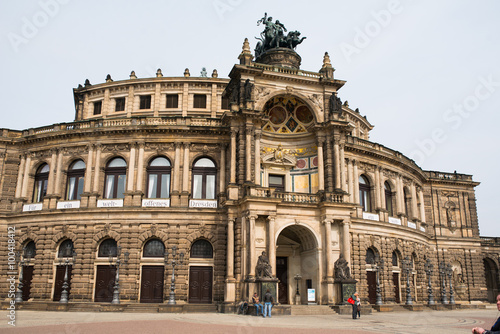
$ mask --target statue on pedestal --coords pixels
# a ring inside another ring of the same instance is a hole
[[[272,278],[272,268],[269,262],[269,258],[264,250],[261,255],[258,257],[258,261],[256,267],[256,277],[259,278]]]

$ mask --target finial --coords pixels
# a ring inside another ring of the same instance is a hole
[[[137,77],[135,73],[135,71],[131,71],[130,75],[130,79],[137,79]]]
[[[91,84],[89,80],[90,79],[86,79],[84,85],[86,86],[84,87],[91,86]]]
[[[349,106],[347,99],[344,103],[344,106],[349,107]]]
[[[325,52],[323,60],[323,64],[322,67],[319,72],[322,73],[324,78],[327,79],[334,79],[333,73],[335,70],[332,65],[331,62],[328,52]]]
[[[190,73],[188,68],[186,68],[184,72],[184,76],[186,77],[190,77]]]
[[[251,54],[250,46],[248,40],[248,38],[245,38],[242,49],[242,51],[239,56],[238,59],[240,60],[240,64],[243,65],[251,65],[251,64],[253,57],[252,52]]]
[[[107,74],[106,78],[106,82],[113,82],[112,78],[111,78],[110,74]]]
[[[207,72],[205,67],[202,67],[202,71],[200,72],[200,76],[203,77],[207,77]]]
[[[78,84],[78,89],[82,89],[84,87],[80,84]]]
[[[330,58],[328,52],[325,52],[324,58],[323,61],[323,67],[329,67],[333,66],[331,64]]]
[[[251,52],[250,45],[248,39],[249,38],[245,38],[242,48],[242,51],[245,52]]]
[[[216,69],[214,69],[212,73],[212,78],[217,78],[218,77],[218,73]]]
[[[156,77],[163,77],[163,76],[162,72],[160,68],[158,68],[156,73]]]

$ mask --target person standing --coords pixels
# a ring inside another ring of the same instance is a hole
[[[259,308],[261,314],[264,315],[263,310],[263,306],[260,302],[259,298],[256,292],[255,292],[252,298],[252,302],[256,308],[256,314],[258,317],[259,313]]]
[[[270,318],[271,316],[271,312],[274,301],[272,294],[271,294],[269,289],[267,289],[266,293],[264,296],[264,318],[265,318],[267,314]]]
[[[472,331],[473,334],[500,334],[500,316],[496,321],[495,323],[490,330],[485,330],[484,328],[478,327],[473,328]],[[498,294],[496,299],[497,303],[496,301],[498,311],[500,311],[500,294]]]
[[[348,301],[352,306],[352,317],[353,319],[357,319],[358,315],[360,318],[360,312],[361,308],[359,295],[356,291],[352,296],[352,297],[348,299]]]

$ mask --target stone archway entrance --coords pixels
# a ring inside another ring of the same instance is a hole
[[[320,273],[318,243],[315,236],[307,227],[300,225],[293,225],[285,228],[281,231],[277,239],[276,264],[276,275],[279,280],[278,285],[278,301],[283,304],[307,304],[307,287],[315,289],[316,300],[319,304],[320,288]],[[297,274],[301,276],[299,284],[300,301],[296,301],[297,282],[294,278]]]
[[[499,274],[498,269],[494,261],[489,258],[484,258],[483,261],[484,265],[486,282],[488,297],[488,302],[494,303],[499,292],[498,281]]]

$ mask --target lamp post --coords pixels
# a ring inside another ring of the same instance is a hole
[[[410,280],[409,276],[411,269],[411,262],[409,258],[407,257],[406,256],[402,262],[403,266],[403,270],[405,271],[407,279],[406,288],[407,295],[406,298],[406,305],[412,305],[413,303],[411,295]]]
[[[296,274],[294,277],[294,278],[296,282],[296,291],[295,300],[295,304],[298,305],[301,303],[301,299],[299,289],[299,282],[302,278],[300,274]]]
[[[442,285],[441,290],[441,294],[442,296],[441,301],[442,299],[442,304],[447,304],[449,303],[447,299],[446,292],[446,280],[445,273],[446,267],[444,262],[441,262],[439,265],[439,271],[441,278]]]
[[[113,304],[120,304],[119,285],[119,269],[121,264],[127,264],[129,259],[129,253],[127,252],[124,253],[124,258],[122,261],[121,256],[121,246],[118,246],[116,250],[116,261],[113,261],[113,251],[114,250],[110,249],[109,254],[109,258],[110,266],[115,266],[116,268],[115,280],[113,290],[113,298],[111,302]]]
[[[18,287],[16,292],[15,301],[16,303],[20,303],[23,302],[23,297],[22,299],[23,291],[23,283],[24,277],[23,279],[24,266],[28,266],[31,260],[32,255],[31,251],[28,251],[26,247],[24,247],[22,253],[22,255],[18,250],[16,253],[16,262],[19,267],[20,267],[20,271]]]
[[[380,282],[380,271],[382,271],[384,267],[384,260],[382,259],[377,258],[375,265],[376,275],[376,301],[375,305],[381,305],[383,304],[382,300]]]
[[[62,288],[63,288],[60,299],[59,303],[67,304],[68,302],[68,290],[69,286],[68,281],[68,266],[73,265],[75,263],[77,255],[76,251],[73,248],[71,244],[67,244],[66,248],[63,252],[63,257],[66,259],[60,258],[59,260],[59,264],[65,266],[65,271]]]
[[[448,265],[446,267],[446,272],[448,277],[449,283],[450,293],[449,304],[455,304],[454,294],[452,282],[453,269],[451,264],[449,262]]]
[[[167,304],[174,305],[176,304],[175,297],[175,267],[177,264],[177,260],[181,266],[183,263],[184,257],[184,253],[177,254],[177,246],[173,246],[171,255],[172,255],[171,263],[172,267],[172,271],[170,291],[168,302]],[[169,265],[168,264],[168,258],[169,254],[167,249],[165,249],[164,258],[165,266]]]
[[[431,283],[431,279],[433,271],[433,267],[434,267],[429,257],[424,265],[424,268],[428,278],[428,305],[433,305],[435,304],[432,287]]]

